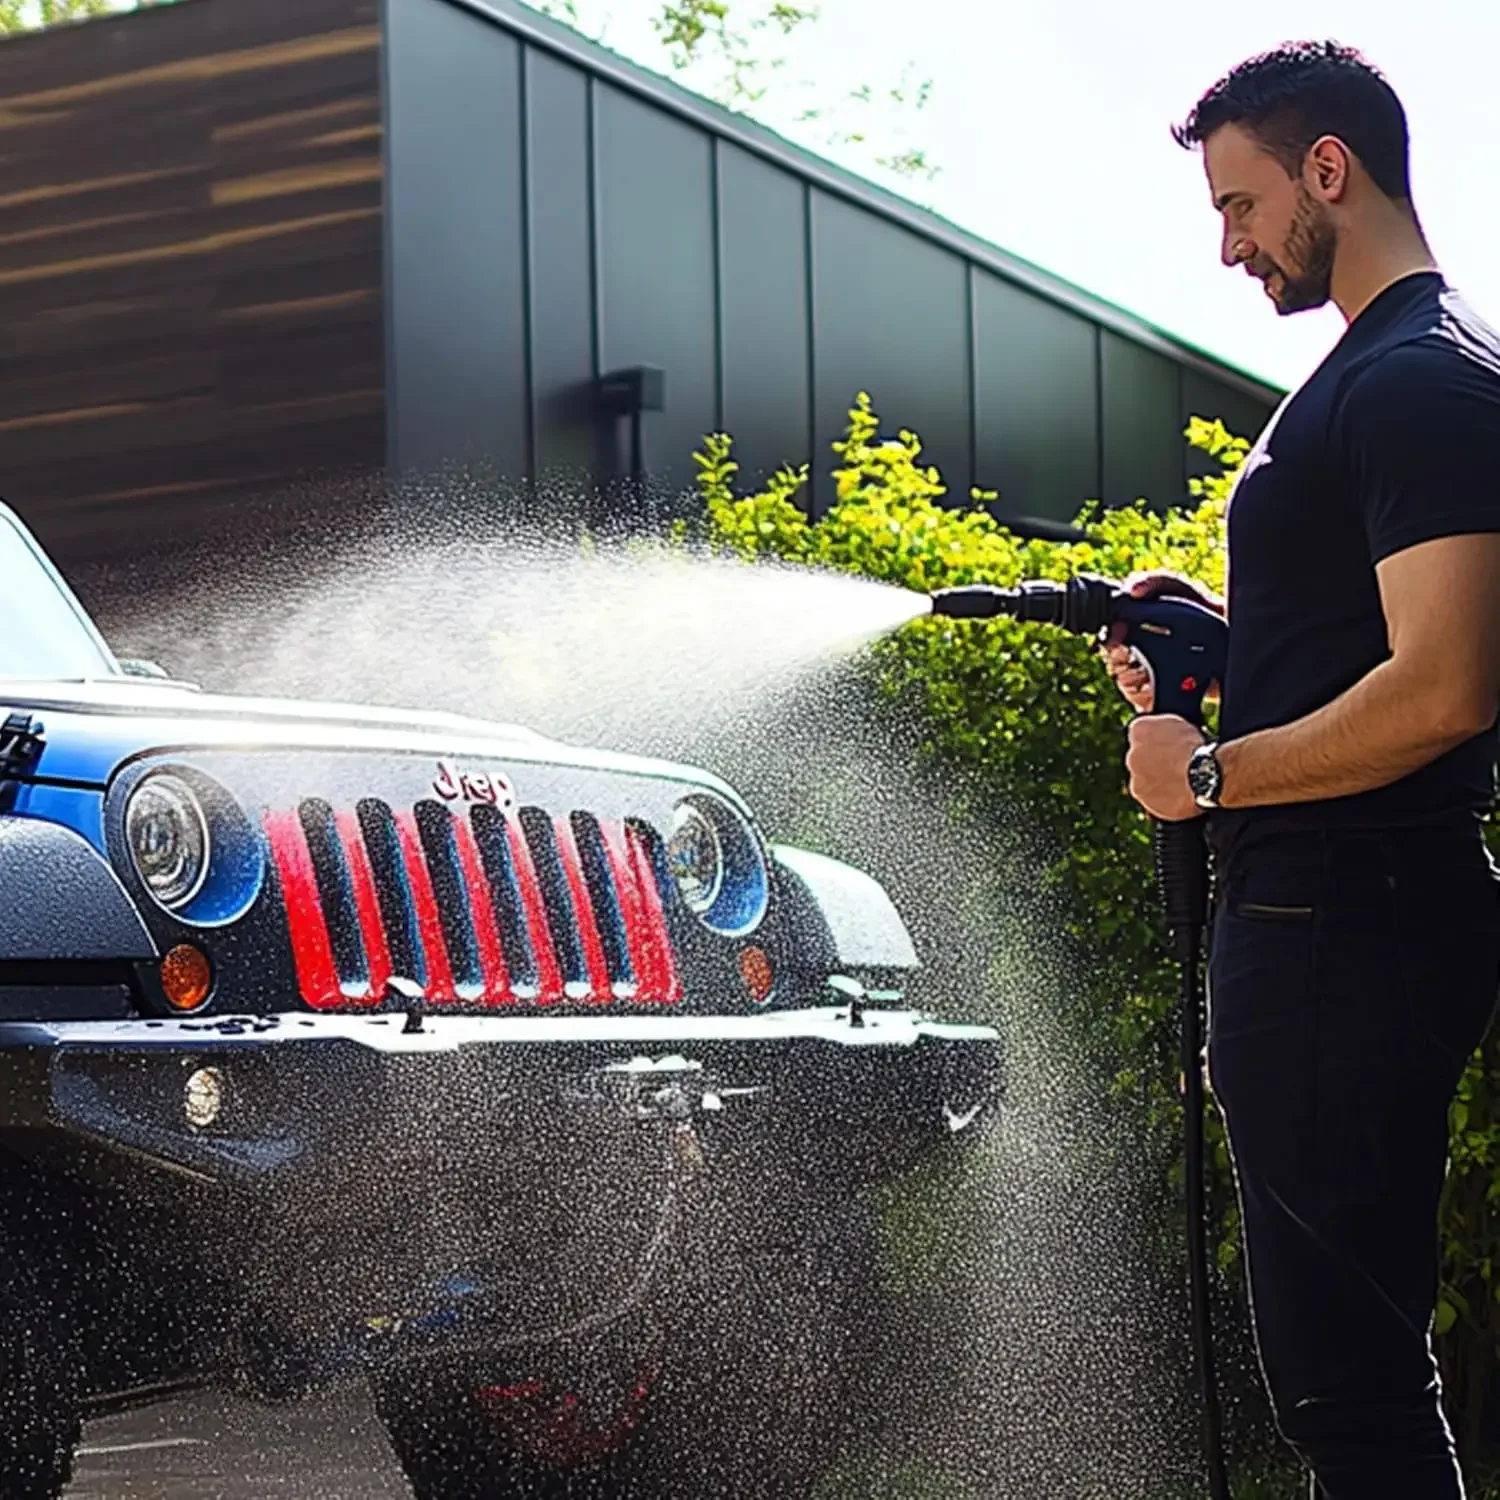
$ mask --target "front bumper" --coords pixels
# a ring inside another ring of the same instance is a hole
[[[828,1200],[907,1169],[948,1138],[970,1131],[999,1097],[998,1035],[987,1027],[942,1024],[912,1012],[868,1010],[856,1026],[847,1009],[823,1008],[740,1016],[426,1017],[414,1033],[401,1015],[308,1015],[145,1021],[0,1024],[0,1141],[84,1182],[119,1210],[108,1234],[117,1257],[128,1242],[128,1271],[185,1286],[218,1324],[255,1328],[281,1346],[349,1348],[351,1330],[380,1344],[396,1328],[428,1334],[482,1327],[487,1338],[535,1342],[640,1300],[683,1242],[717,1247],[792,1237]]]

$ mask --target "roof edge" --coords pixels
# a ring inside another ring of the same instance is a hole
[[[517,0],[441,0],[519,36],[524,42],[584,68],[619,88],[812,183],[827,192],[874,213],[953,252],[1009,282],[1147,348],[1275,406],[1285,394],[1285,390],[1008,251],[793,142],[758,122],[729,110],[649,70]]]

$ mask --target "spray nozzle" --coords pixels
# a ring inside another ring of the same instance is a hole
[[[1027,580],[1014,589],[982,584],[939,590],[932,595],[932,613],[953,618],[990,618],[1002,615],[1024,621],[1054,625],[1079,633],[1093,633],[1113,619],[1115,605],[1121,594],[1119,586],[1107,580],[1080,574],[1065,583],[1043,580]]]
[[[1012,613],[1011,597],[1016,591],[989,585],[974,585],[936,590],[931,596],[932,614],[953,618],[989,618],[999,615]]]

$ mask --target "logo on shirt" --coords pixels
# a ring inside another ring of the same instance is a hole
[[[1241,488],[1253,473],[1273,462],[1270,446],[1271,440],[1280,419],[1292,399],[1288,395],[1280,404],[1270,418],[1255,443],[1247,454],[1236,475],[1226,501],[1226,516]]]
[[[1260,468],[1269,465],[1273,460],[1268,448],[1257,448],[1250,452],[1243,463],[1237,477],[1237,482],[1244,482],[1254,472]]]
[[[1289,394],[1277,407],[1238,470],[1226,498],[1224,519],[1226,527],[1231,509],[1244,484],[1251,474],[1269,465],[1272,461],[1270,450],[1271,439],[1280,420],[1293,397]],[[1224,584],[1226,597],[1229,597],[1232,558],[1226,555]]]

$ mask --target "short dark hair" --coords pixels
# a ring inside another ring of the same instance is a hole
[[[1323,135],[1334,135],[1344,142],[1383,193],[1395,200],[1410,200],[1408,130],[1403,106],[1384,76],[1356,50],[1331,41],[1288,43],[1240,63],[1202,96],[1183,124],[1173,127],[1172,134],[1180,145],[1192,149],[1225,125],[1242,125],[1294,176],[1299,175],[1309,147]]]

